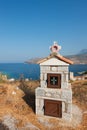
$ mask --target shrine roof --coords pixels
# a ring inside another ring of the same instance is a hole
[[[55,58],[69,64],[73,64],[73,60],[72,62],[71,60],[66,58],[61,55],[55,54],[50,54],[49,56],[42,59],[37,62],[37,64],[40,64],[52,58]]]

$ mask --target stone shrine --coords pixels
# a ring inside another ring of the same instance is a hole
[[[74,63],[70,60],[64,57],[59,54],[59,50],[61,49],[61,45],[60,47],[55,41],[54,44],[50,47],[51,53],[49,56],[39,61],[38,60],[38,64],[40,64],[40,87],[37,88],[35,93],[36,97],[36,114],[38,115],[42,115],[56,117],[61,118],[66,120],[70,120],[72,116],[72,92],[71,85],[68,81],[69,69],[68,71],[69,64],[73,64]]]

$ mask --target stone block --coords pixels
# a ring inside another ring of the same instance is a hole
[[[38,87],[36,90],[36,96],[44,96],[45,94],[45,93],[44,89],[42,89]]]
[[[47,82],[44,80],[40,82],[41,86],[41,88],[46,88],[47,86]]]
[[[68,115],[69,114],[72,113],[72,103],[68,103],[67,110]]]
[[[44,74],[42,72],[40,75],[40,80],[43,81],[44,79]]]
[[[68,82],[61,82],[61,89],[64,89],[68,88]]]
[[[44,113],[44,108],[43,110],[44,103],[44,99],[38,98],[36,100],[36,114],[41,115],[45,114]]]
[[[50,66],[40,66],[41,73],[43,73],[47,71],[49,72],[50,70]]]
[[[62,72],[62,67],[60,66],[58,66],[58,72]]]
[[[44,115],[44,111],[43,106],[38,107],[37,105],[36,107],[36,114],[39,115]]]
[[[65,103],[66,102],[62,101],[62,112],[65,112]]]
[[[70,121],[72,117],[72,114],[62,113],[62,118],[68,121]]]
[[[64,73],[64,81],[62,82],[67,82],[68,84],[68,73]]]
[[[58,71],[64,72],[68,72],[68,66],[58,66]]]
[[[40,105],[39,100],[40,99],[36,98],[36,106],[39,107]]]
[[[53,98],[59,99],[58,98],[60,99],[61,97],[61,90],[59,89],[52,89],[46,88],[48,89],[44,89],[45,93],[45,95],[43,96]]]
[[[58,67],[51,67],[51,71],[56,72],[58,71]]]
[[[44,73],[44,81],[48,80],[47,79],[47,75],[48,74]]]
[[[40,72],[43,72],[45,68],[44,66],[40,66]]]
[[[39,99],[40,107],[42,109],[43,109],[44,103],[44,99]]]
[[[72,102],[72,91],[70,90],[62,90],[62,93],[61,98],[66,100],[68,102]]]

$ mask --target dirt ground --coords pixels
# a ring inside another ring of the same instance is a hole
[[[72,122],[67,122],[56,118],[46,117],[41,117],[36,115],[35,112],[35,88],[39,86],[39,81],[17,81],[10,83],[8,82],[4,83],[0,83],[0,130],[87,130],[87,80],[83,81],[76,81],[72,82],[73,98],[73,109],[79,111],[80,113],[78,115],[77,113],[79,112],[74,113],[75,118],[73,118]],[[75,126],[76,120],[77,122],[76,116],[81,118],[81,119]],[[81,112],[82,113],[81,117],[80,115]]]

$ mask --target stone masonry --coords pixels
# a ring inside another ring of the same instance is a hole
[[[56,57],[54,54],[51,58],[51,56],[45,60],[41,61],[40,64],[40,88],[39,86],[36,90],[36,114],[39,115],[44,115],[44,100],[47,99],[55,101],[62,101],[62,119],[69,120],[71,119],[72,115],[72,94],[71,85],[72,84],[68,83],[68,79],[69,69],[68,71],[69,62],[66,62],[66,59],[62,60],[59,58],[61,58],[60,56]],[[48,73],[52,74],[56,73],[54,74],[61,74],[61,88],[48,88],[47,85],[47,75]]]

